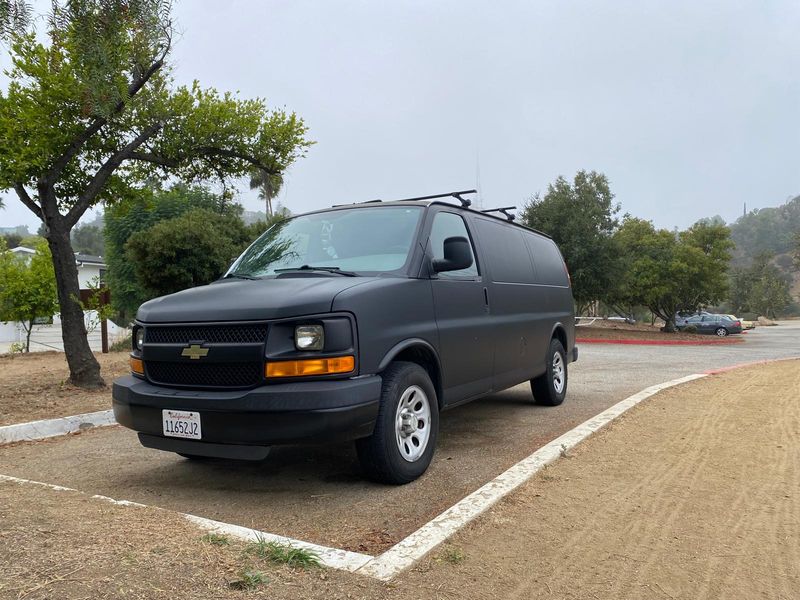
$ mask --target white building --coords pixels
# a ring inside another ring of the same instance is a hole
[[[31,336],[31,351],[39,351],[54,350],[63,351],[63,342],[61,336],[60,316],[55,314],[52,323],[34,326]],[[104,281],[106,266],[102,257],[76,253],[75,257],[78,270],[79,285],[80,289],[85,289]],[[11,344],[25,342],[26,332],[20,323],[10,322],[0,322],[0,353],[10,352]],[[96,311],[86,311],[84,316],[87,328],[89,343],[93,350],[100,351],[101,343],[99,322]],[[117,338],[125,334],[125,330],[109,320],[108,325],[109,342],[113,343]],[[36,251],[25,247],[18,247],[10,250],[14,254],[28,260]]]

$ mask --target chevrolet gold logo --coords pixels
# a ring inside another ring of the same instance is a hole
[[[207,356],[209,352],[209,348],[204,348],[198,344],[191,344],[182,350],[181,356],[187,357],[193,360],[198,360],[203,357]]]

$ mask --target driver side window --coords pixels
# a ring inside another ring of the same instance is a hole
[[[439,279],[474,279],[478,277],[479,273],[474,251],[471,240],[462,217],[454,213],[440,212],[435,215],[429,239],[433,258],[438,259],[444,258],[444,240],[450,237],[465,237],[470,243],[470,248],[473,259],[472,265],[466,269],[443,272],[438,274]]]

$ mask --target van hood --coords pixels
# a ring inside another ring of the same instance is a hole
[[[225,279],[207,285],[189,289],[148,301],[141,305],[137,313],[137,320],[144,323],[164,323],[230,321],[265,320],[329,312],[336,295],[347,289],[374,281],[377,277],[301,276],[258,280]]]

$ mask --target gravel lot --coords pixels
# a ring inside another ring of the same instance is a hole
[[[420,480],[404,487],[385,487],[362,480],[351,445],[277,448],[263,464],[225,462],[192,463],[177,456],[141,448],[134,433],[115,427],[32,444],[22,444],[0,450],[0,473],[62,485],[115,498],[131,500],[359,552],[376,553],[382,551],[449,506],[543,444],[618,401],[650,385],[688,374],[745,362],[800,355],[800,322],[749,332],[746,344],[714,347],[687,347],[584,345],[571,371],[569,398],[562,407],[544,408],[531,405],[529,387],[522,385],[443,414],[440,445],[430,471]]]

